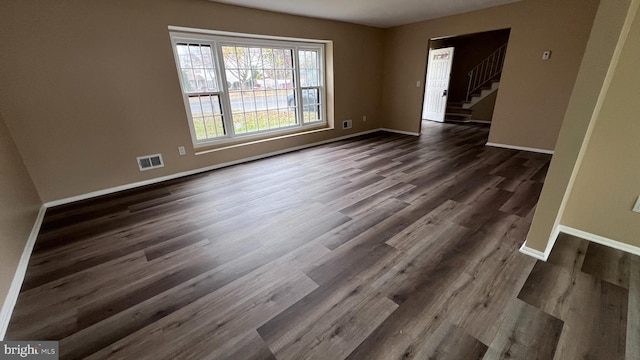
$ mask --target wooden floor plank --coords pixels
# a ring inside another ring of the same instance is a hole
[[[506,241],[508,232],[513,224],[509,220],[503,221],[504,227],[496,228],[493,236],[500,240],[492,243],[499,244],[489,257],[482,256],[483,261],[466,268],[465,271],[474,278],[473,284],[462,292],[461,296],[449,305],[455,309],[449,321],[462,328],[468,333],[487,345],[491,344],[498,331],[500,325],[506,314],[506,309],[511,299],[515,297],[535,263],[535,261],[519,253]],[[484,253],[490,246],[480,249],[480,253]]]
[[[504,359],[552,359],[555,354],[557,344],[564,325],[563,321],[519,300],[515,299],[511,302],[504,320],[496,337],[490,345],[488,350],[483,359],[487,360]]]
[[[629,264],[632,255],[619,250],[607,247],[593,242],[588,245],[582,268],[582,272],[592,275],[598,278],[623,287],[629,289]]]
[[[421,346],[439,327],[445,321],[449,311],[448,302],[457,297],[461,290],[465,289],[472,283],[473,279],[465,273],[459,274],[450,267],[443,266],[423,283],[421,288],[417,290],[415,295],[408,298],[364,341],[346,358],[351,360],[362,359],[398,359],[409,358],[415,354],[415,349]],[[423,290],[428,288],[432,291]]]
[[[311,323],[307,322],[306,328],[297,324],[293,325],[293,329],[299,330],[295,333],[287,332],[280,338],[269,337],[266,341],[272,351],[278,359],[298,359],[305,358],[316,359],[323,358],[340,359],[345,357],[350,353],[381,323],[396,309],[397,305],[385,297],[375,295],[365,286],[362,290],[349,296],[346,300],[342,301]]]
[[[215,354],[218,356],[212,359],[225,360],[234,360],[238,359],[249,360],[276,360],[276,358],[258,334],[254,330],[247,332],[247,335],[243,337],[243,341],[237,345],[235,350],[225,354]],[[206,355],[202,359],[207,358]]]
[[[181,356],[193,358],[229,353],[234,347],[233,339],[244,334],[246,328],[256,328],[297,301],[318,286],[301,272],[282,266],[250,274],[244,278],[175,312],[145,328],[88,357],[90,359],[121,359],[142,358],[147,356],[149,348],[157,349],[157,354],[162,354],[161,358],[171,359]],[[210,334],[209,341],[203,342],[200,338],[192,336],[194,331],[202,331]]]
[[[481,359],[487,350],[487,346],[460,328],[447,322],[443,322],[438,328],[433,335],[427,338],[425,342],[418,347],[406,353],[404,358],[411,359],[441,359],[446,360],[471,359]]]
[[[581,271],[589,243],[586,241],[577,237],[561,233],[558,238],[552,252],[547,260],[548,263],[557,265],[564,268],[573,273]]]
[[[628,291],[623,288],[598,279],[590,275],[580,272],[571,272],[564,268],[551,264],[538,262],[523,287],[518,298],[564,321],[565,325],[556,350],[555,359],[580,358],[595,358],[624,359],[624,345],[619,345],[626,340],[626,326]]]
[[[331,250],[335,249],[341,245],[351,240],[372,227],[393,216],[398,212],[408,206],[407,203],[391,198],[380,203],[373,209],[361,215],[355,217],[350,221],[338,228],[326,234],[321,237],[321,243]]]

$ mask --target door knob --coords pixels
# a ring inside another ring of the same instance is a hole
[[[444,90],[443,93],[442,97],[443,95],[443,97],[447,96],[448,91],[446,90]]]

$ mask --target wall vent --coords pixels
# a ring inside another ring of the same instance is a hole
[[[155,154],[153,155],[144,156],[140,157],[137,157],[137,160],[140,171],[150,170],[157,168],[164,167],[163,159],[161,154]]]
[[[352,127],[352,120],[350,119],[348,120],[344,120],[343,123],[343,129],[351,129]]]

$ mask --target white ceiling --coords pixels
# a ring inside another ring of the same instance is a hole
[[[522,0],[214,0],[218,2],[285,13],[336,20],[384,28],[471,11],[514,2]]]

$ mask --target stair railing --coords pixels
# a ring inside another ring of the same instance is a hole
[[[507,47],[507,43],[505,43],[479,63],[468,73],[469,77],[468,89],[466,99],[469,102],[470,95],[501,73],[504,63]]]

